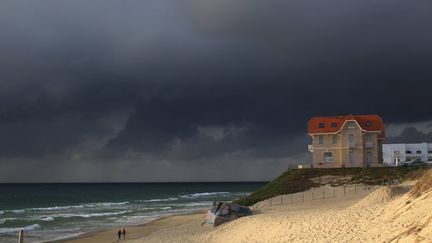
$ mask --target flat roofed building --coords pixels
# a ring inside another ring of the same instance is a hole
[[[318,168],[358,167],[375,166],[382,166],[382,142],[385,136],[383,119],[377,115],[348,115],[346,116],[316,117],[311,118],[308,122],[308,133],[312,139],[312,144],[308,145],[308,149],[313,155],[313,167]]]
[[[398,166],[404,163],[408,163],[416,161],[420,161],[430,163],[432,163],[432,143],[411,143],[409,144],[383,144],[383,160],[385,165],[392,166]]]

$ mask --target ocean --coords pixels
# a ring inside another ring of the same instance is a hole
[[[263,182],[237,182],[209,183],[82,183],[60,184],[0,184],[0,243],[17,242],[17,235],[20,229],[24,229],[26,242],[42,242],[50,240],[66,238],[89,232],[111,228],[118,228],[141,224],[166,216],[191,212],[210,208],[213,201],[230,201],[247,195],[264,184]]]

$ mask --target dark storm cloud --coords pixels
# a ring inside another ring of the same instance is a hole
[[[188,0],[184,1],[42,1],[4,1],[0,3],[0,112],[0,176],[11,175],[2,180],[13,181],[16,164],[24,164],[31,168],[54,168],[58,177],[42,173],[37,180],[61,180],[90,180],[95,173],[102,171],[107,175],[96,180],[158,180],[150,173],[131,175],[126,171],[150,169],[164,175],[165,180],[195,180],[200,172],[221,165],[237,164],[251,168],[247,173],[231,175],[237,179],[268,178],[277,174],[290,163],[300,163],[308,160],[306,122],[310,116],[355,113],[379,113],[387,123],[401,124],[432,120],[432,113],[426,112],[432,102],[430,94],[432,74],[431,2],[381,1],[227,1]],[[412,136],[404,131],[399,139]],[[110,171],[124,171],[117,176]],[[27,175],[23,173],[19,180],[25,180]],[[420,133],[413,136],[426,139]]]
[[[387,137],[386,139],[386,143],[432,143],[432,132],[422,132],[417,129],[414,127],[406,127],[402,132],[401,134],[397,136]]]
[[[59,153],[72,146],[76,146],[90,137],[106,136],[113,135],[111,124],[106,124],[105,120],[110,119],[111,116],[121,114],[136,93],[133,89],[133,83],[125,87],[118,84],[107,81],[102,84],[97,82],[84,85],[79,88],[68,88],[67,93],[63,93],[59,96],[50,94],[47,90],[41,89],[25,90],[9,93],[9,98],[0,109],[0,134],[2,134],[0,141],[0,155],[5,156],[41,156],[51,153]]]

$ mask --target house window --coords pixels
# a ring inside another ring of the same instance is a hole
[[[324,136],[320,135],[319,137],[318,135],[318,144],[322,145],[323,143],[324,145]]]
[[[428,150],[428,153],[431,154],[432,154],[432,150]]]
[[[420,150],[418,150],[417,149],[416,154],[421,154],[423,152]]]
[[[366,125],[365,123],[366,127],[371,127],[372,125],[372,121],[366,121]]]
[[[319,123],[318,126],[320,128],[325,128],[325,124],[323,123]]]
[[[331,124],[331,128],[336,128],[337,127],[337,123],[333,122]]]
[[[400,155],[400,151],[394,151],[394,155]]]
[[[371,164],[372,162],[372,153],[371,152],[367,152],[366,157],[367,164]]]
[[[355,123],[353,122],[348,122],[347,124],[347,128],[350,129],[355,129]]]
[[[350,151],[349,154],[349,162],[351,163],[355,163],[355,156],[354,151]]]
[[[372,141],[372,136],[370,134],[366,134],[365,137],[366,143],[371,143]]]
[[[355,139],[353,134],[349,134],[348,141],[349,139],[349,144],[354,144],[355,143]]]
[[[432,157],[428,157],[428,161],[431,162],[432,161]]]
[[[410,158],[406,158],[406,162],[411,162],[413,160]]]
[[[325,152],[323,153],[324,161],[327,163],[332,163],[333,161],[333,157],[332,152]]]
[[[406,154],[411,154],[413,153],[409,150],[406,150]]]
[[[337,144],[337,135],[333,135],[332,138],[332,144]]]

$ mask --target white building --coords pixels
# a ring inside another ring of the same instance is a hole
[[[432,163],[432,143],[420,143],[418,144],[383,144],[383,160],[384,164],[391,166],[397,166],[402,164],[400,163],[419,161],[427,162]]]

